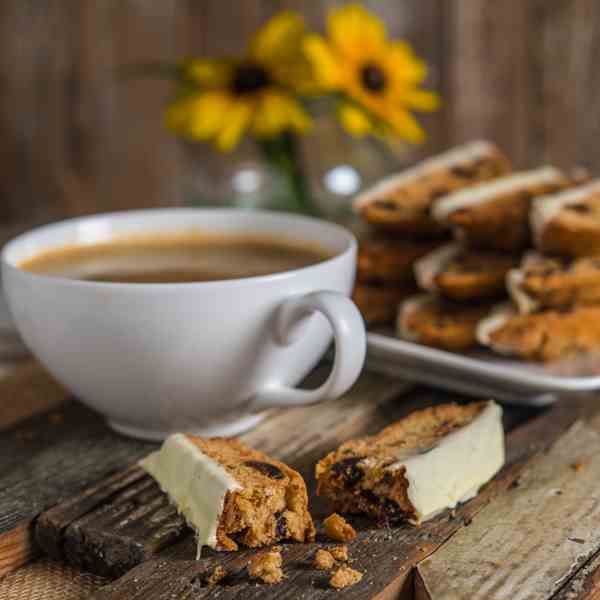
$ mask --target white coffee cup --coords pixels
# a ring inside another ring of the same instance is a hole
[[[357,245],[354,236],[339,226],[315,219],[278,213],[183,208],[134,211],[78,218],[38,228],[9,241],[2,253],[3,282],[12,314],[26,344],[46,368],[81,400],[104,415],[114,430],[145,439],[160,439],[176,430],[208,435],[234,435],[259,423],[265,408],[310,404],[342,395],[357,379],[364,361],[366,344],[364,325],[360,313],[348,297],[354,282]],[[35,274],[18,268],[21,262],[45,250],[66,245],[105,242],[116,237],[157,232],[164,234],[199,230],[229,234],[262,234],[286,240],[318,245],[333,256],[319,263],[282,273],[231,280],[190,283],[147,284],[94,282]],[[331,373],[323,385],[311,391],[294,388],[322,358],[333,337],[335,342],[335,356]]]

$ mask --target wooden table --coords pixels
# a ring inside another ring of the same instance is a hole
[[[0,438],[0,594],[0,598],[10,600],[94,597],[98,600],[178,598],[328,598],[341,594],[349,598],[415,598],[419,600],[460,599],[547,599],[600,598],[600,405],[595,398],[564,399],[549,410],[505,407],[508,465],[474,500],[421,526],[378,529],[364,519],[353,520],[360,534],[350,546],[352,566],[365,574],[361,583],[340,593],[327,587],[327,575],[311,568],[312,555],[327,542],[320,536],[314,544],[284,544],[285,582],[271,587],[248,581],[245,569],[248,551],[227,554],[212,553],[198,562],[193,560],[194,544],[189,534],[144,555],[144,561],[115,580],[90,574],[41,556],[32,534],[37,523],[50,516],[65,518],[64,500],[83,506],[77,495],[87,489],[87,497],[107,487],[103,479],[126,468],[155,446],[113,434],[96,414],[74,401],[34,363],[27,363],[1,381]],[[430,389],[410,388],[401,382],[366,372],[344,398],[318,406],[272,412],[260,427],[242,436],[245,442],[281,458],[300,470],[310,487],[312,511],[318,525],[328,509],[314,494],[314,461],[343,440],[356,435],[369,434],[418,407],[452,399],[451,395]],[[226,584],[209,588],[202,585],[204,574],[217,564],[225,564],[229,574]],[[87,507],[88,522],[95,522],[93,510]]]

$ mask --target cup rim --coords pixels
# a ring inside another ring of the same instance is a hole
[[[233,208],[199,207],[164,207],[149,209],[138,209],[100,213],[70,218],[33,228],[9,240],[2,249],[0,259],[3,268],[37,280],[94,289],[135,290],[165,291],[175,289],[203,289],[226,286],[231,287],[261,283],[271,283],[280,282],[312,269],[324,268],[334,264],[349,254],[357,251],[358,243],[354,234],[348,229],[338,224],[310,216],[281,212],[262,210],[248,210]],[[251,215],[259,219],[263,217],[267,219],[279,218],[298,223],[302,222],[328,228],[345,238],[345,246],[328,258],[306,266],[275,273],[220,280],[192,282],[146,283],[92,281],[31,272],[21,268],[7,257],[27,241],[53,229],[68,226],[74,227],[87,221],[102,219],[108,220],[128,217],[161,216],[168,217],[169,214],[182,214],[186,212],[195,214],[208,213],[215,215],[232,216]]]

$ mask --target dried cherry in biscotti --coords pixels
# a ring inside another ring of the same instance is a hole
[[[254,460],[249,460],[244,462],[245,465],[258,471],[264,475],[269,477],[273,479],[284,479],[284,474],[279,468],[272,464],[260,461]]]
[[[357,465],[366,457],[362,456],[355,457],[357,456],[343,459],[335,463],[331,467],[331,471],[334,476],[342,478],[347,487],[351,487],[360,481],[364,476],[364,471]]]

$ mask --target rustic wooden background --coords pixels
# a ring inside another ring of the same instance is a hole
[[[116,74],[119,67],[140,61],[173,60],[187,53],[223,53],[240,50],[253,30],[277,9],[284,7],[302,11],[311,27],[321,27],[327,10],[339,1],[211,0],[1,0],[0,11],[0,221],[2,225],[54,219],[62,216],[123,208],[184,203],[187,183],[199,174],[209,180],[219,176],[219,165],[209,153],[184,148],[163,130],[160,114],[170,88],[165,82],[145,80],[121,82]],[[407,37],[432,66],[431,84],[444,96],[444,109],[426,121],[431,138],[426,146],[404,157],[408,162],[417,156],[478,135],[494,139],[524,167],[546,159],[561,165],[585,164],[600,172],[600,73],[600,35],[600,1],[590,0],[374,0],[365,4],[385,19],[392,34]],[[357,149],[342,137],[328,137],[322,145],[354,157]],[[318,160],[320,143],[311,143],[311,159]]]

